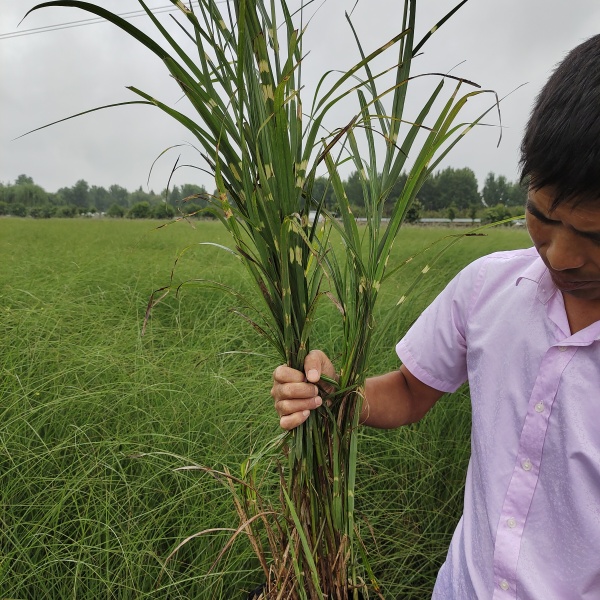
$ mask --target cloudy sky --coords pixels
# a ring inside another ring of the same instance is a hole
[[[125,87],[132,84],[172,104],[181,96],[156,57],[111,25],[104,23],[70,27],[48,32],[31,31],[51,25],[73,23],[91,16],[79,10],[53,7],[35,12],[19,25],[19,21],[36,2],[0,0],[0,182],[9,183],[24,172],[50,192],[84,178],[90,185],[107,186],[116,183],[132,190],[147,186],[148,173],[155,158],[167,147],[192,141],[184,129],[151,107],[124,107],[93,113],[15,140],[18,136],[38,126],[99,105],[136,99]],[[436,71],[465,77],[497,92],[500,97],[510,94],[501,104],[503,136],[498,148],[498,119],[492,114],[486,121],[492,125],[470,133],[449,156],[443,166],[472,168],[481,184],[490,170],[516,180],[520,137],[535,96],[558,61],[575,45],[600,31],[600,2],[593,0],[470,0],[455,17],[435,34],[413,66],[413,73]],[[327,0],[308,27],[304,50],[311,50],[304,64],[306,86],[305,103],[318,76],[329,68],[347,68],[359,59],[343,13],[353,7],[355,0]],[[365,49],[371,50],[383,44],[401,29],[401,0],[361,0],[352,15]],[[418,29],[423,35],[457,0],[419,0]],[[157,191],[164,187],[179,150],[163,155],[153,173],[148,187]],[[105,0],[96,3],[120,14],[141,9],[136,0]],[[178,175],[178,183],[197,182],[212,188],[210,179],[189,171]],[[422,90],[416,86],[409,92],[416,108],[427,90],[426,84]],[[345,125],[350,113],[333,114],[331,126]],[[131,19],[134,25],[151,32],[146,16]],[[169,0],[147,0],[151,8],[169,7]],[[198,163],[194,152],[184,150],[182,161]],[[479,111],[493,101],[490,95],[472,110]],[[167,22],[167,12],[159,15]]]

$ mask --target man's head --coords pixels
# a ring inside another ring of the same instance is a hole
[[[538,96],[530,117],[521,146],[521,169],[522,181],[528,179],[530,188],[534,190],[551,187],[554,191],[552,209],[563,203],[594,202],[600,210],[600,35],[596,35],[572,50],[558,66]]]
[[[529,191],[526,214],[529,233],[556,286],[563,292],[590,303],[590,307],[598,308],[600,304],[600,34],[580,45],[570,52],[554,72],[538,96],[527,126],[521,147],[522,181],[529,179]]]

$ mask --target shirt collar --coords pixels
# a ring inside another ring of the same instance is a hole
[[[538,254],[531,264],[517,276],[516,281],[517,286],[524,278],[537,284],[536,298],[543,304],[547,305],[550,300],[558,290],[554,284],[547,268]],[[573,335],[571,345],[586,345],[595,340],[600,340],[600,320],[592,325]],[[564,305],[561,296],[560,301],[564,311]],[[568,327],[565,321],[565,327]],[[566,312],[564,317],[566,320]]]
[[[537,284],[537,292],[536,296],[542,304],[546,304],[557,290],[550,276],[547,268],[539,256],[516,278],[516,285],[518,285],[522,279],[527,279]]]

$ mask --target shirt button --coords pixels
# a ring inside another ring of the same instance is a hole
[[[506,522],[508,527],[511,528],[517,527],[516,526],[516,519],[513,517],[509,517]]]
[[[565,346],[559,346],[558,348],[560,352],[565,352],[567,349],[567,347]]]
[[[532,469],[532,465],[531,461],[527,458],[522,461],[522,467],[525,471],[529,471]]]
[[[543,403],[540,402],[535,405],[535,411],[539,413],[541,413],[544,411],[544,407]]]
[[[500,588],[505,591],[507,591],[509,588],[510,587],[508,581],[504,580],[501,580],[499,584]]]

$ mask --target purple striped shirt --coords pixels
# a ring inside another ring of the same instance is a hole
[[[417,378],[440,391],[453,392],[468,379],[472,404],[471,456],[467,472],[463,514],[454,534],[446,560],[439,573],[433,595],[434,600],[600,600],[600,320],[571,336],[562,295],[555,287],[535,248],[524,250],[496,253],[477,260],[462,271],[426,310],[396,348],[400,359]]]

